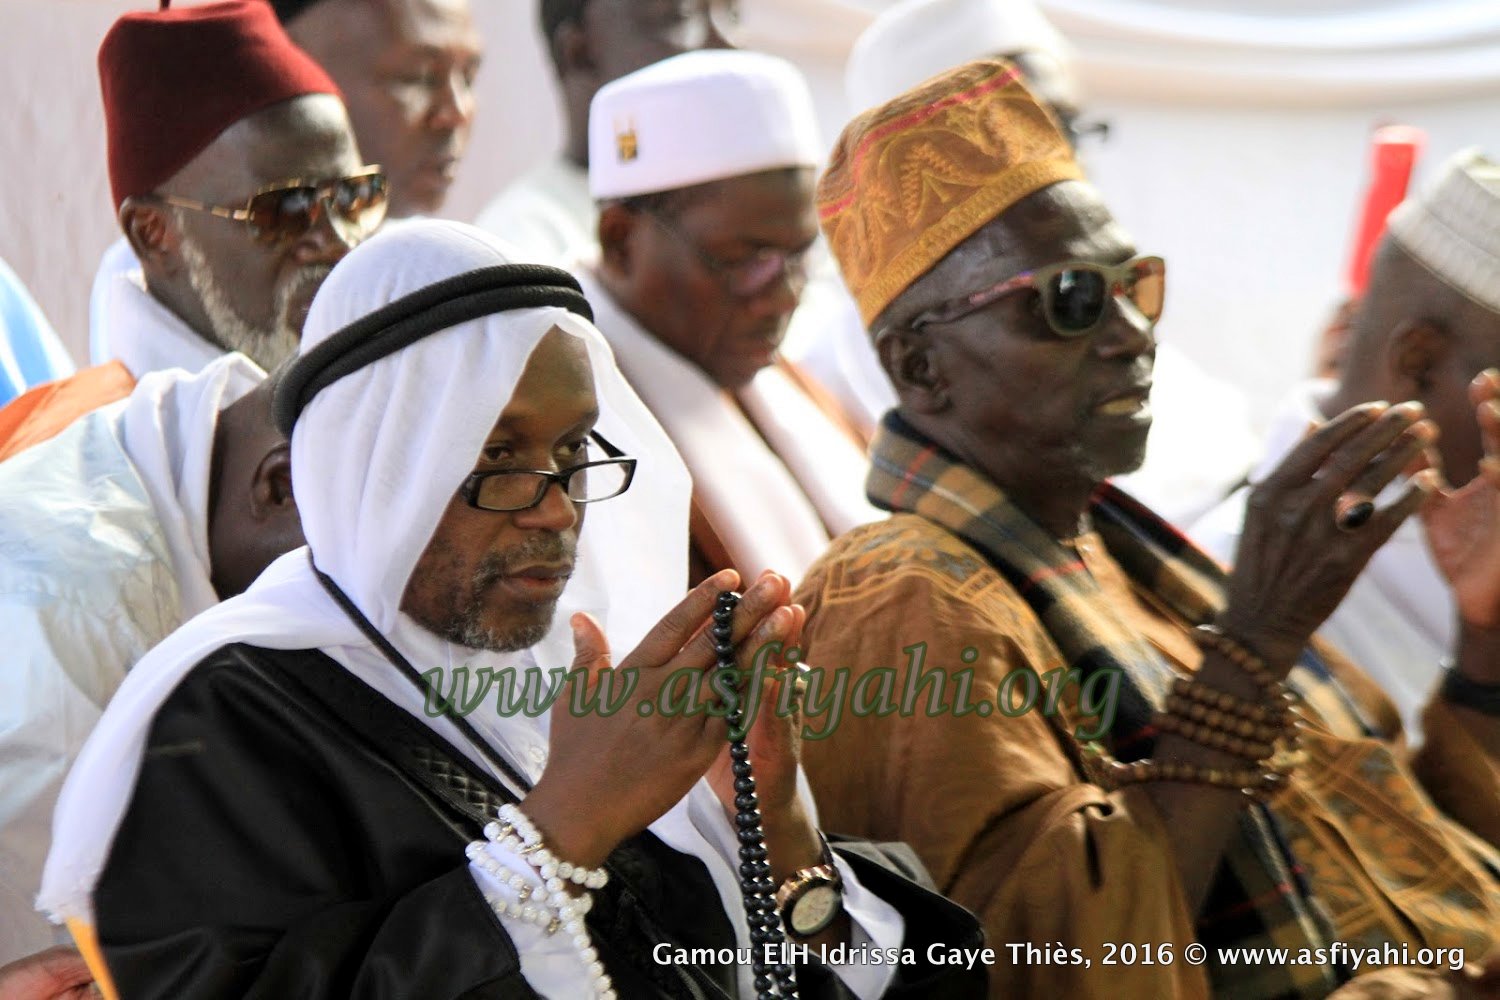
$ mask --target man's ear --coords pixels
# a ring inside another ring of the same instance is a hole
[[[935,414],[947,409],[950,404],[946,382],[939,369],[931,340],[923,334],[898,326],[887,326],[877,335],[875,345],[882,367],[895,388],[903,406],[916,413]]]
[[[600,210],[597,234],[601,250],[600,260],[602,269],[618,278],[628,278],[631,274],[633,259],[631,240],[638,223],[638,213],[618,202],[608,202]]]
[[[179,251],[182,235],[173,218],[164,205],[132,196],[124,199],[119,210],[119,223],[132,249],[148,274],[172,275],[180,265]]]
[[[290,450],[290,443],[282,440],[272,447],[262,458],[255,470],[251,485],[250,510],[251,516],[257,521],[267,520],[274,516],[295,512],[295,501],[292,488]]]
[[[1437,371],[1447,359],[1453,347],[1452,336],[1438,323],[1425,319],[1403,321],[1393,332],[1388,342],[1386,373],[1393,383],[1392,400],[1423,399],[1432,387]]]

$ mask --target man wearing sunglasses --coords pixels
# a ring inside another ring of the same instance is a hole
[[[857,111],[879,105],[939,73],[978,58],[1003,58],[1017,66],[1029,91],[1055,116],[1064,134],[1087,167],[1088,151],[1108,139],[1109,122],[1087,113],[1072,48],[1032,0],[902,0],[882,10],[851,49],[844,77],[849,109]],[[1178,526],[1190,523],[1241,484],[1257,453],[1259,440],[1250,427],[1246,394],[1237,386],[1207,371],[1169,340],[1157,346],[1152,407],[1158,418],[1141,469],[1120,478],[1120,485]],[[873,425],[896,403],[895,391],[881,369],[858,315],[851,305],[835,323],[824,323],[816,338],[808,338],[805,356],[792,352],[852,410]],[[790,338],[800,344],[796,327]]]
[[[591,100],[602,86],[661,60],[693,50],[730,47],[723,33],[737,16],[738,0],[536,0],[543,42],[550,59],[563,100],[563,150],[508,186],[480,214],[475,223],[539,259],[567,263],[597,246],[597,209],[589,188],[589,112]]]
[[[100,49],[99,64],[108,133],[110,177],[116,211],[135,265],[121,268],[114,253],[106,254],[91,306],[95,360],[118,359],[136,377],[169,366],[195,371],[227,351],[240,351],[267,370],[294,353],[311,299],[332,265],[380,223],[386,207],[386,180],[380,168],[362,162],[336,85],[316,63],[289,41],[267,3],[236,0],[187,8],[126,14],[110,31]]]
[[[1500,931],[1500,718],[1492,712],[1500,687],[1500,561],[1487,554],[1446,563],[1464,622],[1451,693],[1432,698],[1426,721],[1446,738],[1411,756],[1389,697],[1314,633],[1379,546],[1424,501],[1442,513],[1444,540],[1473,554],[1500,548],[1500,475],[1450,498],[1427,472],[1378,508],[1371,501],[1435,440],[1421,405],[1364,405],[1331,417],[1254,490],[1233,574],[1107,481],[1140,465],[1152,423],[1150,396],[1165,265],[1137,249],[1081,174],[1066,138],[1006,62],[985,60],[951,71],[857,117],[843,133],[819,187],[820,221],[901,400],[872,442],[868,495],[892,516],[840,537],[796,591],[809,613],[802,657],[855,692],[840,720],[808,720],[828,738],[808,743],[803,756],[822,813],[835,829],[911,842],[948,895],[979,914],[1003,959],[990,967],[991,996],[1095,998],[1366,996],[1406,948],[1453,947],[1407,996],[1461,996],[1449,970],[1481,964]],[[1304,959],[1258,964],[1239,950],[1273,943]],[[1500,421],[1489,418],[1485,450],[1500,453]],[[1365,946],[1355,961],[1334,942]]]
[[[812,203],[813,167],[822,157],[807,86],[791,65],[764,54],[715,50],[678,55],[606,85],[595,98],[591,122],[590,184],[601,203],[598,264],[584,274],[585,287],[627,377],[671,435],[694,477],[694,580],[727,566],[753,576],[766,568],[799,575],[837,533],[878,516],[860,492],[866,469],[862,443],[820,389],[777,355],[806,279],[805,257],[817,234]]]

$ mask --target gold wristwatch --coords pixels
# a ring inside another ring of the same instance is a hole
[[[843,910],[843,888],[842,877],[825,842],[823,862],[795,871],[782,883],[775,895],[775,902],[789,937],[802,939],[813,937],[831,925]]]

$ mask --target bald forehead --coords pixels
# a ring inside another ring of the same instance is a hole
[[[315,93],[283,102],[244,118],[224,131],[169,183],[173,192],[209,200],[244,198],[263,186],[292,178],[317,179],[345,174],[360,166],[357,149],[342,101],[331,95]]]
[[[477,40],[477,33],[473,26],[471,0],[323,0],[294,20],[288,28],[295,40],[320,50],[328,46],[344,55],[359,55],[373,59],[377,53],[358,49],[362,45],[396,41],[437,46],[450,45],[455,32]]]
[[[472,15],[469,0],[373,0],[385,8],[389,25],[397,36],[413,44],[443,46],[450,44],[453,31],[472,32]]]

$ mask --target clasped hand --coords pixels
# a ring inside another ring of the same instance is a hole
[[[523,805],[558,857],[591,867],[602,863],[613,848],[663,815],[712,769],[712,784],[727,812],[733,809],[734,792],[727,765],[728,725],[722,711],[664,713],[662,694],[670,679],[688,672],[710,673],[718,662],[709,628],[717,594],[738,586],[738,574],[726,569],[699,584],[614,668],[606,636],[592,618],[582,613],[572,618],[578,678],[592,692],[607,671],[634,671],[638,682],[618,710],[606,715],[594,710],[576,715],[562,698],[552,709],[549,763]],[[797,643],[805,616],[802,607],[791,604],[789,580],[768,571],[745,592],[734,617],[733,637],[741,676],[749,677],[756,652],[771,643],[787,649]],[[795,809],[798,756],[791,726],[764,705],[747,735],[768,832],[778,823],[780,810]],[[706,675],[698,686],[705,693],[713,690]],[[769,666],[781,668],[779,657],[772,657]]]

